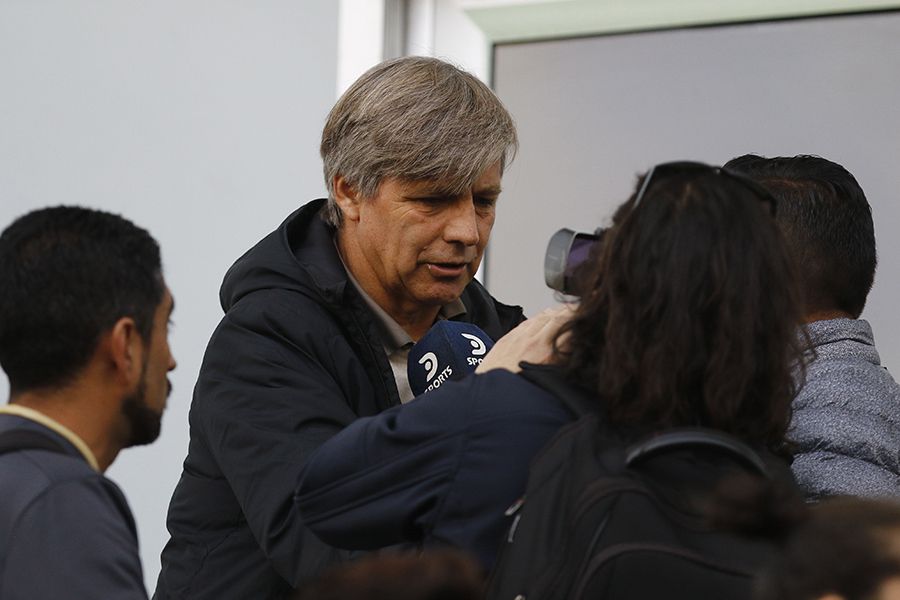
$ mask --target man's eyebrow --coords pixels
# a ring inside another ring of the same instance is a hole
[[[421,185],[409,190],[405,195],[408,197],[420,198],[421,197],[449,197],[458,196],[457,192],[447,187],[445,187],[435,184],[430,185]]]
[[[501,193],[501,186],[497,185],[493,185],[473,190],[473,194],[478,195],[486,195],[499,196]]]
[[[423,198],[427,197],[444,198],[454,198],[462,195],[458,190],[454,190],[448,187],[443,187],[434,183],[434,185],[424,185],[410,190],[403,195],[408,198]],[[499,196],[502,188],[498,185],[490,185],[480,188],[473,188],[471,191],[474,196]]]
[[[173,313],[175,308],[175,301],[173,296],[171,299],[171,303],[169,309],[168,314],[170,317]]]

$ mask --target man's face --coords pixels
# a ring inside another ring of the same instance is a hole
[[[458,298],[479,267],[495,219],[495,204],[500,192],[500,163],[484,171],[472,186],[463,195],[453,196],[443,191],[440,182],[426,181],[411,182],[392,178],[383,181],[374,197],[358,201],[358,219],[354,219],[354,243],[362,261],[354,261],[353,275],[374,300],[393,316],[414,313],[424,307],[438,307]]]
[[[149,444],[156,440],[160,432],[162,415],[172,387],[166,374],[177,366],[168,345],[168,333],[171,315],[174,305],[171,294],[167,288],[163,298],[155,312],[149,341],[145,346],[146,351],[139,383],[134,393],[124,399],[122,410],[130,426],[130,435],[129,446]]]

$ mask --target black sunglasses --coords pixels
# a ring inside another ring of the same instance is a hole
[[[777,205],[777,201],[774,196],[754,180],[740,173],[721,167],[714,166],[699,162],[689,161],[673,161],[659,164],[651,168],[644,178],[633,203],[632,210],[636,209],[644,198],[652,180],[670,175],[692,171],[711,173],[729,178],[739,183],[752,192],[761,200],[769,205],[770,213],[775,217]]]

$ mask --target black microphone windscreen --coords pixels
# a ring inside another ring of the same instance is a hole
[[[408,358],[407,371],[410,387],[416,396],[436,388],[449,380],[459,379],[475,370],[494,343],[485,332],[473,324],[458,321],[440,320],[411,348]]]

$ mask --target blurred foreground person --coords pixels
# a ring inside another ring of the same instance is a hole
[[[900,600],[900,504],[893,500],[847,498],[829,499],[812,507],[806,520],[800,524],[789,538],[784,553],[766,576],[757,600]]]
[[[476,562],[463,553],[455,550],[431,550],[420,554],[408,553],[393,554],[389,552],[367,556],[355,562],[333,567],[316,580],[295,593],[291,600],[481,600],[485,594],[483,576]]]
[[[34,211],[18,219],[0,235],[0,364],[10,380],[10,403],[0,410],[0,599],[14,600],[146,599],[134,520],[122,491],[103,474],[123,448],[151,443],[158,437],[170,387],[166,374],[176,367],[167,340],[173,300],[162,277],[159,246],[147,232],[117,215],[76,207],[58,207]]]
[[[873,284],[877,262],[873,219],[867,198],[853,175],[840,165],[820,157],[804,156],[767,158],[752,155],[735,158],[726,165],[753,178],[777,198],[779,207],[776,220],[782,231],[800,283],[804,322],[809,335],[811,356],[804,379],[798,377],[799,392],[793,403],[794,414],[790,437],[797,446],[792,468],[808,499],[814,500],[833,495],[900,498],[900,386],[880,362],[870,324],[860,317]]]
[[[620,447],[675,428],[698,427],[728,435],[761,456],[774,477],[790,479],[785,444],[794,389],[791,367],[802,358],[795,327],[800,317],[790,266],[772,215],[776,208],[771,195],[748,179],[699,163],[659,164],[639,181],[633,197],[620,206],[581,274],[580,301],[573,314],[566,309],[533,318],[497,342],[476,376],[443,386],[409,404],[370,418],[360,419],[322,446],[306,463],[296,498],[308,525],[328,543],[349,548],[370,548],[402,542],[455,545],[476,553],[487,570],[494,564],[499,544],[517,535],[514,517],[529,476],[529,464],[541,448],[578,414],[545,384],[548,378],[584,397],[595,417],[587,446]],[[735,466],[728,454],[688,452],[665,463],[666,484],[689,489],[689,494],[705,498]],[[574,568],[588,559],[575,555],[566,563],[564,549],[552,556],[559,570]],[[556,348],[546,365],[519,364],[523,358],[542,357],[553,340]],[[594,459],[582,446],[559,471]],[[672,582],[658,573],[643,580],[671,592]],[[551,511],[542,518],[563,528],[567,514]],[[545,549],[531,546],[525,552],[536,557]],[[733,597],[749,596],[749,584]],[[535,564],[533,574],[549,565]]]

